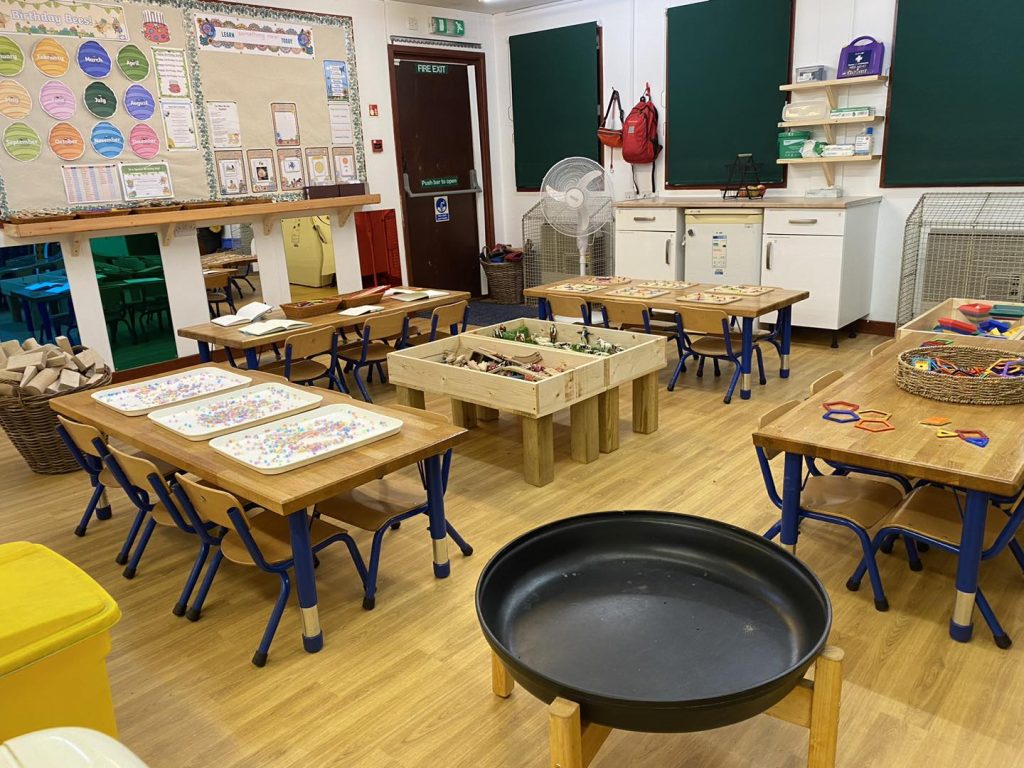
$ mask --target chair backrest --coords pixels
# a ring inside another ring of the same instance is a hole
[[[720,336],[725,334],[729,326],[729,316],[723,310],[692,307],[680,307],[679,311],[685,331]]]
[[[589,308],[585,300],[568,296],[548,296],[546,300],[548,307],[548,319],[554,319],[556,316],[581,319],[589,324]]]
[[[70,420],[58,414],[57,419],[80,452],[93,457],[102,458],[102,454],[96,447],[94,441],[98,441],[106,446],[107,441],[97,428]]]
[[[225,491],[208,486],[190,478],[189,476],[179,473],[175,477],[178,487],[191,507],[198,516],[230,530],[238,532],[237,520],[246,528],[243,515],[231,515],[229,511],[234,510],[241,512],[243,506],[235,496]]]
[[[844,372],[840,370],[833,370],[812,382],[809,388],[809,396],[813,396],[840,379],[844,376]]]
[[[372,315],[365,320],[363,327],[363,337],[365,341],[381,340],[397,337],[404,341],[407,337],[409,320],[405,312],[399,311],[397,312],[384,312]]]
[[[896,344],[896,339],[894,338],[886,341],[874,347],[870,352],[870,356],[874,357],[882,353],[891,347]]]
[[[433,309],[432,318],[431,336],[435,334],[438,329],[449,331],[454,335],[461,332],[465,327],[468,304],[467,300],[441,306]]]
[[[204,281],[206,290],[209,291],[227,288],[230,275],[227,273],[216,273],[218,274],[204,275]]]
[[[108,446],[109,456],[117,464],[127,481],[131,485],[148,493],[151,487],[150,476],[153,475],[162,480],[159,470],[152,462],[145,458],[123,452],[112,446]]]
[[[323,327],[304,331],[288,336],[285,340],[286,355],[293,361],[327,353],[332,351],[334,342],[335,332],[334,328],[330,326]]]
[[[758,421],[758,429],[763,428],[779,418],[799,404],[798,400],[792,400],[778,406],[762,415]],[[768,451],[758,448],[758,452],[763,452],[767,459],[775,458],[779,451]]]
[[[606,324],[622,327],[629,326],[637,326],[649,329],[649,309],[643,305],[635,302],[609,300],[602,298],[603,312]]]

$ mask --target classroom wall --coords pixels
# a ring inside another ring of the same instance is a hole
[[[574,3],[494,16],[494,52],[500,77],[498,87],[499,138],[501,183],[505,201],[497,227],[498,240],[520,242],[521,216],[538,200],[538,193],[518,193],[515,188],[511,103],[507,37],[514,35],[596,20],[603,28],[603,62],[605,99],[613,86],[620,91],[627,112],[640,96],[645,82],[649,82],[660,108],[664,106],[666,7],[689,4],[670,0],[580,0]],[[835,69],[840,49],[858,35],[869,34],[885,42],[890,56],[896,0],[796,0],[793,58],[794,66],[825,64]],[[904,222],[925,188],[883,189],[879,186],[880,163],[836,167],[836,182],[848,196],[881,195],[877,235],[873,291],[870,319],[886,322],[895,321]],[[825,186],[819,169],[790,167],[787,190],[776,193],[802,195],[806,189]],[[880,113],[885,113],[886,88],[875,86],[855,89],[852,103],[874,105]],[[614,178],[617,199],[633,196],[630,168],[616,152]],[[717,191],[664,191],[664,172],[660,161],[657,173],[659,195],[676,197],[698,196]],[[878,148],[884,136],[884,121],[875,131]],[[642,190],[650,175],[640,172]],[[851,137],[859,129],[848,127]],[[662,108],[662,133],[665,114]]]

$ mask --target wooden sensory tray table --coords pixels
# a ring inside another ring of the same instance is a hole
[[[973,336],[944,331],[943,329],[935,330],[940,318],[949,318],[977,324],[977,319],[960,313],[959,308],[964,305],[977,303],[994,305],[1014,306],[1024,308],[1024,304],[1007,301],[961,298],[949,298],[917,316],[897,330],[897,338],[905,338],[909,335],[915,335],[926,334],[933,337],[937,335],[962,343],[971,344],[976,338],[1001,338],[989,336]],[[1016,321],[1012,318],[996,318],[1006,320],[1013,325]],[[927,340],[920,336],[919,341]]]

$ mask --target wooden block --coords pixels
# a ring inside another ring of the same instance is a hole
[[[8,383],[0,382],[0,395],[14,395],[14,386]]]
[[[55,394],[61,392],[63,388],[62,388],[59,380],[51,384],[46,390],[47,393]]]
[[[26,389],[37,394],[43,394],[49,386],[60,379],[60,372],[53,368],[44,368],[34,375],[30,381],[21,385]]]
[[[82,380],[81,374],[70,369],[63,369],[60,373],[59,378],[61,385],[71,388],[76,388],[81,386]]]
[[[524,476],[527,482],[536,486],[543,486],[554,480],[553,421],[551,414],[534,419],[526,417],[522,418]]]
[[[102,362],[98,354],[92,349],[84,349],[75,356],[74,359],[76,365],[80,371],[84,372]]]
[[[23,373],[19,371],[8,370],[4,370],[0,370],[0,381],[7,381],[20,382]]]
[[[64,352],[70,356],[74,355],[73,347],[67,336],[58,336],[55,341],[57,346]]]
[[[573,404],[570,408],[571,430],[571,455],[574,461],[581,463],[589,463],[596,460],[599,455],[599,416],[598,401],[596,396]]]
[[[9,341],[0,342],[0,349],[9,357],[17,354],[21,354],[24,350],[21,344],[18,340],[7,340]]]
[[[60,369],[65,367],[68,360],[68,357],[63,352],[57,351],[48,356],[45,362],[46,367],[51,368],[56,368]]]
[[[620,444],[619,433],[619,387],[614,387],[598,396],[599,450],[603,453],[609,453],[618,449]]]
[[[8,357],[7,353],[0,346],[0,368],[6,368]]]
[[[20,387],[25,388],[38,373],[40,369],[35,366],[28,366],[23,369],[19,385]]]
[[[642,434],[649,434],[655,432],[658,428],[659,417],[658,406],[658,375],[655,371],[633,381],[633,431]]]
[[[22,349],[27,352],[39,349],[42,345],[34,338],[28,338],[22,342]]]
[[[99,381],[103,379],[104,375],[103,373],[95,373],[89,376],[86,383],[90,385],[94,384]]]
[[[9,357],[6,370],[21,371],[31,367],[44,367],[46,356],[44,352],[36,351],[22,353]]]

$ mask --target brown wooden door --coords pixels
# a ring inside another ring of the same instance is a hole
[[[481,246],[477,211],[479,183],[474,163],[473,132],[468,73],[465,65],[395,59],[396,113],[400,175],[402,179],[411,283],[417,286],[463,290],[480,295],[478,256]]]

